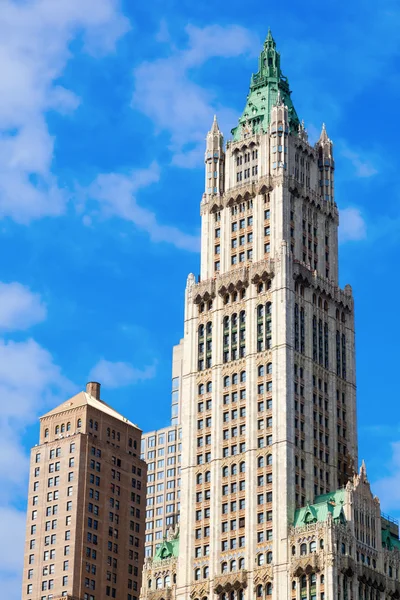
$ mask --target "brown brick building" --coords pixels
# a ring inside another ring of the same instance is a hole
[[[121,600],[136,600],[139,595],[143,562],[146,476],[147,465],[140,458],[141,430],[100,399],[100,383],[88,383],[85,392],[81,392],[40,418],[40,443],[32,449],[30,471],[22,600],[55,600],[60,597],[68,597],[74,600],[105,600],[112,597]]]

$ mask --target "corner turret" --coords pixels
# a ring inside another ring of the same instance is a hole
[[[323,200],[334,202],[334,168],[335,168],[333,156],[333,144],[327,134],[325,124],[323,124],[319,140],[316,144],[316,148],[318,153],[318,167],[320,175],[319,184],[320,195]]]
[[[224,190],[224,175],[225,155],[223,141],[223,135],[219,128],[216,116],[214,114],[214,119],[210,130],[207,135],[206,142],[205,165],[205,195],[221,195]]]

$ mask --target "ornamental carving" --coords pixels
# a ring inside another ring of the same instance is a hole
[[[192,598],[202,598],[209,595],[209,582],[200,582],[198,583],[193,583],[191,587],[190,596]]]
[[[273,278],[274,274],[274,259],[264,259],[252,264],[250,267],[250,279],[252,283],[257,284],[261,282],[265,282]]]
[[[215,577],[213,583],[214,593],[219,594],[225,592],[229,592],[233,590],[237,590],[242,589],[247,587],[247,570],[240,570],[242,571],[228,573]]]
[[[216,283],[219,295],[223,296],[227,293],[232,293],[240,290],[248,286],[249,282],[248,277],[248,267],[242,267],[218,276]]]
[[[356,570],[356,567],[354,559],[350,556],[342,556],[341,555],[340,560],[339,568],[342,573],[348,577],[352,577]]]
[[[260,567],[256,567],[253,572],[253,576],[254,590],[256,591],[257,586],[261,584],[263,587],[267,583],[272,582],[273,578],[273,570],[272,565],[268,565]]]
[[[322,293],[344,307],[351,311],[353,310],[353,300],[351,286],[346,286],[344,290],[334,285],[327,279],[319,275],[306,264],[294,259],[293,262],[293,278],[300,280],[305,286],[312,286],[318,293]]]
[[[193,302],[196,304],[200,304],[202,302],[206,302],[212,299],[216,296],[216,282],[214,278],[210,278],[194,285],[192,287]]]
[[[293,576],[298,577],[304,574],[309,574],[321,571],[323,568],[324,564],[323,556],[319,553],[312,553],[292,560],[291,567],[291,571]]]
[[[165,588],[161,589],[153,590],[148,590],[146,594],[146,598],[149,600],[171,600],[173,596],[173,590],[170,588]]]

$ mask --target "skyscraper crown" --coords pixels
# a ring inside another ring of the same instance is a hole
[[[280,55],[276,48],[276,43],[269,29],[259,59],[258,71],[251,76],[250,89],[245,108],[238,125],[232,130],[233,140],[240,140],[242,128],[246,126],[254,133],[266,132],[270,123],[271,108],[277,103],[279,93],[282,102],[288,107],[289,124],[291,132],[297,134],[300,122],[292,102],[288,79],[282,73],[280,63]]]

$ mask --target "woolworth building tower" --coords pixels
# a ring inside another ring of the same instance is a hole
[[[170,531],[152,558],[145,559],[142,599],[215,600],[374,600],[400,597],[398,525],[380,515],[379,501],[371,493],[364,464],[358,474],[354,329],[354,307],[351,286],[338,287],[338,211],[335,199],[335,168],[333,145],[324,126],[316,145],[309,144],[307,133],[294,108],[287,78],[283,75],[275,42],[269,31],[259,58],[258,70],[252,77],[244,111],[225,146],[216,117],[207,136],[205,158],[205,190],[201,202],[201,276],[188,276],[185,298],[184,337],[179,346],[181,359],[180,377],[182,446],[180,492],[180,531]]]

